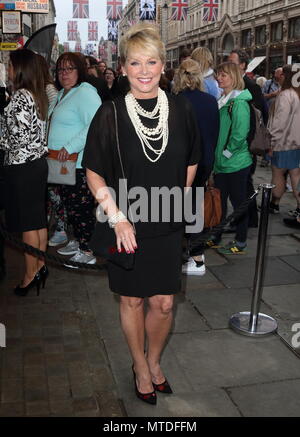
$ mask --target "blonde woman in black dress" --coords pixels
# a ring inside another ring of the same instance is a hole
[[[174,295],[181,290],[181,272],[182,240],[184,229],[183,220],[176,222],[172,217],[166,222],[149,220],[145,222],[135,221],[135,230],[130,221],[125,217],[126,211],[121,211],[118,204],[110,196],[103,203],[103,188],[112,187],[117,193],[118,181],[122,178],[116,146],[116,139],[114,112],[112,102],[105,102],[96,114],[90,127],[83,162],[87,170],[88,183],[96,199],[103,207],[116,234],[116,242],[119,249],[123,248],[128,252],[135,252],[135,262],[133,270],[127,270],[108,262],[108,272],[110,289],[120,295],[120,312],[121,324],[132,356],[135,391],[138,398],[150,404],[156,404],[156,392],[173,393],[160,364],[161,354],[171,327]],[[134,187],[142,187],[150,196],[152,187],[179,187],[184,193],[184,187],[190,186],[194,178],[200,156],[199,134],[190,103],[182,97],[168,96],[159,87],[159,81],[164,69],[165,50],[156,28],[148,24],[138,24],[129,30],[120,43],[120,51],[123,75],[127,75],[130,85],[130,91],[125,97],[121,96],[115,99],[118,121],[118,134],[123,164],[129,190]],[[144,313],[144,299],[148,298],[148,312]]]

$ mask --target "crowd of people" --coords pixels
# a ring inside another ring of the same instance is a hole
[[[161,216],[155,220],[135,220],[112,193],[120,194],[119,180],[126,174],[127,192],[141,186],[148,196],[147,208],[152,212],[152,187],[178,188],[183,193],[192,192],[193,210],[197,207],[195,189],[214,185],[221,193],[222,218],[226,218],[229,199],[235,211],[253,192],[253,178],[257,158],[249,151],[249,134],[251,130],[251,104],[258,109],[269,132],[270,142],[265,158],[271,161],[273,190],[270,211],[276,213],[285,190],[287,173],[290,177],[296,208],[290,212],[292,217],[283,219],[288,226],[300,227],[300,200],[299,196],[300,170],[300,82],[295,83],[297,71],[288,65],[277,68],[271,80],[252,81],[246,73],[249,60],[247,53],[241,50],[233,50],[224,63],[215,66],[212,55],[206,47],[200,47],[189,53],[183,53],[177,70],[165,70],[166,57],[165,48],[155,27],[143,22],[132,27],[120,40],[120,65],[116,71],[92,57],[70,52],[63,53],[57,61],[53,78],[44,58],[27,49],[10,52],[8,75],[13,91],[4,108],[0,146],[3,163],[0,168],[4,195],[0,205],[5,211],[5,221],[8,231],[21,233],[24,242],[44,252],[48,246],[59,247],[57,252],[73,261],[88,264],[96,264],[96,258],[89,244],[96,224],[95,207],[100,204],[115,235],[117,251],[134,254],[134,264],[130,270],[112,262],[107,263],[109,284],[112,291],[120,295],[120,315],[122,327],[131,353],[135,392],[139,399],[150,404],[157,404],[156,392],[171,394],[172,390],[160,365],[160,358],[171,326],[174,295],[181,290],[181,275],[205,275],[205,248],[214,247],[223,255],[238,255],[246,252],[248,226],[258,227],[258,215],[256,201],[251,202],[248,210],[230,225],[236,238],[222,246],[222,232],[213,235],[205,242],[197,243],[202,231],[186,233],[184,216],[179,221],[171,214],[166,222]],[[45,287],[49,271],[43,259],[25,253],[25,269],[23,278],[14,291],[17,296],[26,296],[30,289]],[[48,183],[48,159],[55,159],[68,174],[67,163],[74,162],[74,183]],[[2,238],[0,242],[0,280],[5,274]],[[187,263],[182,263],[183,237],[187,239],[188,257]],[[145,297],[148,303],[148,312],[144,307]]]

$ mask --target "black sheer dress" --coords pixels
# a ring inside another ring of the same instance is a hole
[[[148,215],[145,222],[137,219],[142,215],[136,199],[130,199],[135,223],[138,249],[136,253],[134,269],[128,271],[109,263],[108,270],[110,287],[112,291],[125,296],[147,297],[159,294],[174,294],[181,290],[181,272],[182,240],[184,229],[184,217],[179,221],[172,211],[168,220],[162,217],[161,208],[159,216],[154,221],[152,216],[151,191],[166,187],[170,189],[177,187],[183,192],[186,180],[187,166],[198,164],[200,157],[200,138],[193,110],[188,100],[181,96],[168,96],[169,106],[169,140],[165,151],[158,161],[154,163],[148,160],[144,153],[142,146],[128,115],[124,97],[118,97],[115,101],[118,119],[118,133],[122,158],[129,194],[134,187],[141,187],[147,195],[148,209]],[[89,130],[82,165],[103,177],[107,185],[115,190],[118,200],[119,182],[122,176],[116,144],[116,137],[114,113],[112,103],[106,101],[96,113]],[[139,104],[148,111],[152,110],[157,102],[157,98],[153,99],[138,100]],[[157,120],[142,119],[143,123],[149,127],[157,125]],[[151,143],[152,147],[161,148],[161,141]],[[153,159],[155,155],[148,152]]]

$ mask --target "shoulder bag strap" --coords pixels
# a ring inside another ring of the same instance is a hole
[[[226,142],[223,148],[224,151],[227,148],[227,144],[228,145],[232,130],[232,113],[234,102],[234,100],[232,100],[229,105],[228,109],[227,110],[230,117],[231,122],[230,127],[228,133]]]
[[[132,215],[130,203],[128,197],[128,193],[124,168],[121,155],[120,148],[118,132],[118,120],[116,107],[114,101],[112,101],[112,103],[114,110],[115,124],[116,136],[116,140],[118,155],[121,167],[122,175],[124,183],[124,185],[127,197],[128,211],[130,218],[132,224],[135,232],[136,232],[136,230]]]

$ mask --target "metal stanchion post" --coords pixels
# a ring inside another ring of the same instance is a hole
[[[255,273],[254,279],[252,305],[251,306],[251,312],[240,312],[233,315],[230,319],[229,323],[231,328],[237,332],[249,336],[262,336],[270,334],[277,330],[277,324],[276,320],[269,316],[259,312],[262,294],[264,271],[265,251],[266,245],[270,199],[271,191],[274,185],[270,184],[262,184],[262,197],[260,221],[259,226]]]

